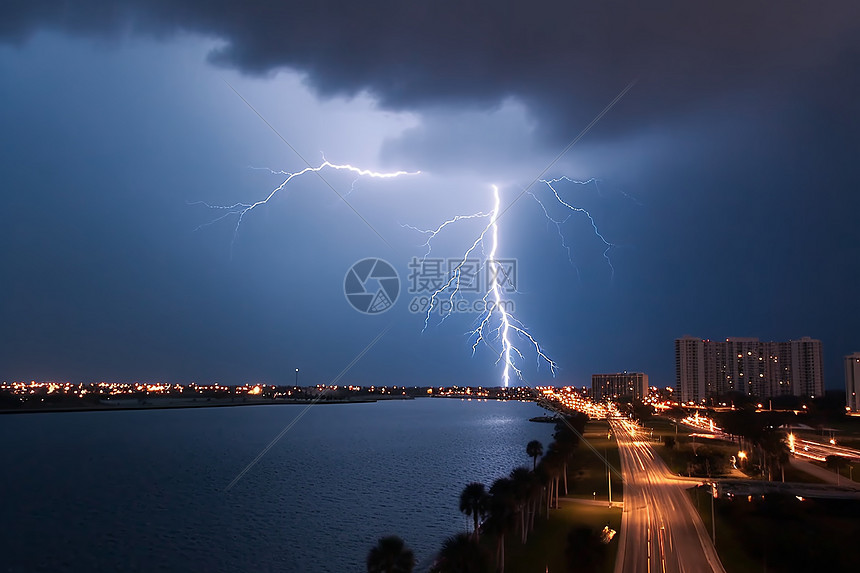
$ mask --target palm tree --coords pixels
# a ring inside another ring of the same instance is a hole
[[[558,506],[557,500],[558,498],[559,481],[562,471],[562,462],[559,452],[551,447],[541,461],[541,474],[547,479],[547,518],[549,514],[549,509]]]
[[[567,467],[578,446],[578,439],[574,435],[573,439],[565,439],[554,442],[553,445],[558,453],[562,464],[562,470],[561,474],[564,482],[564,491],[566,496],[568,493]]]
[[[543,481],[536,471],[531,471],[529,477],[530,482],[529,497],[529,514],[527,518],[528,532],[530,533],[534,528],[534,524],[535,518],[538,513],[541,502],[544,489],[543,485]]]
[[[504,550],[505,536],[515,525],[516,518],[513,482],[508,478],[498,478],[490,487],[489,517],[486,522],[486,528],[496,536],[497,545],[496,550],[496,562],[499,573],[504,573]]]
[[[402,539],[396,536],[387,536],[379,539],[376,546],[369,551],[366,562],[368,573],[412,573],[415,563],[414,553],[407,547]]]
[[[768,469],[768,479],[772,481],[772,468],[774,464],[781,469],[788,463],[790,451],[781,433],[771,430],[763,433],[759,439],[759,446],[762,450],[764,461]]]
[[[529,457],[533,458],[533,471],[536,469],[537,459],[543,455],[543,447],[540,441],[536,440],[532,440],[527,444],[526,448],[526,452]]]
[[[550,479],[549,472],[542,458],[534,472],[534,478],[538,485],[536,494],[537,496],[536,513],[540,513],[540,508],[546,506],[547,516],[548,518],[548,503],[543,503],[544,495],[546,495],[548,500],[550,493]]]
[[[522,543],[526,543],[529,532],[534,528],[534,517],[538,510],[543,490],[543,483],[535,471],[529,470],[525,466],[513,470],[509,476],[513,484],[517,511],[520,515],[519,526]]]
[[[753,409],[746,407],[722,413],[717,419],[726,432],[734,436],[738,436],[738,442],[741,448],[745,450],[745,443],[757,443],[759,440],[764,429],[760,416],[757,416]]]
[[[437,561],[432,571],[436,573],[487,573],[489,569],[489,557],[486,550],[477,540],[467,533],[460,533],[445,540],[437,557]]]
[[[565,494],[568,494],[567,469],[568,463],[577,449],[583,432],[586,418],[579,416],[566,416],[557,424],[554,434],[555,441],[549,446],[548,450],[555,450],[559,455],[559,459],[562,465],[562,475],[564,480]]]
[[[521,535],[521,541],[525,544],[526,536],[526,519],[527,509],[531,498],[532,478],[533,473],[525,467],[514,468],[510,474],[510,479],[512,483],[512,491],[515,510],[519,517],[517,526]]]
[[[473,534],[477,540],[479,536],[479,520],[486,515],[488,502],[488,495],[484,483],[473,482],[465,486],[460,496],[459,508],[461,512],[468,516],[472,516],[474,521],[474,527]]]

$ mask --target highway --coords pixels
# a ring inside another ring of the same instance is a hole
[[[797,457],[821,461],[825,461],[828,455],[838,455],[853,462],[860,461],[860,450],[845,447],[837,444],[835,440],[831,440],[829,443],[819,440],[796,437],[789,427],[788,436],[788,443],[792,454]],[[714,420],[705,416],[700,416],[698,410],[694,416],[688,416],[679,422],[685,426],[706,432],[712,437],[730,442],[734,441],[735,436],[725,433],[722,429],[715,425]]]
[[[789,442],[791,448],[791,452],[797,457],[811,459],[819,461],[825,461],[827,456],[832,455],[837,455],[853,462],[860,461],[860,451],[835,444],[797,438],[798,439],[791,438]]]
[[[684,489],[692,484],[674,477],[660,458],[656,456],[646,438],[633,423],[622,419],[610,419],[612,430],[618,442],[624,481],[624,506],[615,573],[689,573],[712,572],[725,573],[706,529]]]

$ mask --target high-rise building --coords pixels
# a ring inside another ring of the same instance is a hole
[[[648,374],[632,372],[634,373],[622,372],[624,373],[600,374],[596,374],[592,375],[592,395],[594,399],[598,401],[623,397],[629,397],[635,400],[643,400],[648,394],[649,389],[648,382]]]
[[[676,364],[676,390],[679,401],[683,403],[692,402],[701,402],[709,392],[705,382],[706,369],[704,345],[706,341],[689,336],[675,340]],[[712,363],[708,370],[713,370]]]
[[[820,341],[805,337],[799,340],[791,340],[791,371],[794,394],[800,396],[820,397],[824,395],[824,391],[822,367],[822,353]]]
[[[683,402],[701,402],[708,396],[736,392],[766,398],[787,395],[813,397],[823,395],[821,342],[807,337],[786,342],[761,342],[756,338],[729,338],[724,341],[712,341],[686,336],[675,341],[676,373],[676,383],[679,400]]]
[[[852,412],[860,412],[860,352],[856,352],[844,357],[845,369],[846,399],[846,406]]]

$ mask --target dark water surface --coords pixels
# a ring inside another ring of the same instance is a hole
[[[306,406],[286,405],[139,411],[0,415],[0,571],[188,571],[363,572],[365,556],[378,537],[394,533],[404,538],[421,563],[427,563],[445,537],[465,528],[466,519],[458,510],[459,493],[468,481],[489,483],[519,465],[531,465],[524,448],[529,440],[551,441],[552,425],[527,422],[543,410],[531,403],[432,399],[312,407],[229,492],[224,489]]]

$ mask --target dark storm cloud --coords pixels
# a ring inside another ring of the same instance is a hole
[[[322,206],[310,186],[260,211],[242,227],[236,259],[227,264],[231,224],[189,234],[203,216],[184,201],[258,199],[264,183],[234,173],[248,165],[297,161],[220,80],[204,62],[208,45],[212,62],[255,76],[293,68],[324,97],[368,92],[370,98],[341,102],[350,114],[310,109],[313,98],[289,82],[239,79],[236,85],[308,157],[335,144],[344,160],[379,154],[392,167],[424,170],[435,178],[377,192],[369,185],[349,198],[370,220],[400,232],[398,212],[411,224],[431,227],[463,208],[484,210],[488,182],[526,184],[633,78],[640,81],[552,173],[601,180],[578,194],[613,244],[614,282],[586,224],[573,218],[566,228],[582,277],[569,265],[557,233],[529,198],[516,203],[504,220],[506,247],[523,261],[523,275],[533,288],[516,301],[524,319],[564,367],[561,382],[587,382],[592,371],[645,370],[660,386],[673,380],[672,339],[687,333],[705,337],[752,336],[781,341],[808,335],[823,339],[828,386],[841,385],[841,356],[860,347],[852,317],[859,315],[857,254],[860,175],[860,2],[848,2],[515,2],[315,1],[300,4],[187,0],[84,0],[60,2],[6,0],[0,7],[1,108],[0,175],[10,218],[3,231],[11,248],[0,251],[0,267],[6,270],[0,314],[0,376],[142,378],[290,381],[295,366],[329,381],[377,331],[351,314],[341,290],[344,271],[359,257],[379,254],[377,239],[353,214]],[[420,321],[404,321],[402,329],[351,372],[355,381],[401,381],[404,371],[424,383],[494,381],[483,357],[472,361],[457,328],[419,335]],[[383,129],[371,103],[419,113]],[[335,359],[330,341],[333,330],[355,343]],[[326,269],[312,284],[294,270],[321,267]],[[317,221],[343,215],[333,235]],[[550,382],[549,373],[537,372],[530,382]]]
[[[632,79],[641,78],[634,97],[625,103],[624,128],[630,128],[679,111],[692,110],[727,93],[758,92],[762,98],[777,97],[812,73],[816,90],[828,90],[832,75],[821,70],[841,60],[848,69],[856,63],[860,23],[860,4],[854,1],[798,2],[740,1],[703,3],[686,0],[641,2],[475,1],[444,0],[420,1],[399,0],[284,2],[263,1],[232,2],[201,0],[94,0],[73,2],[29,0],[5,4],[0,22],[0,34],[9,41],[21,41],[38,29],[55,29],[77,34],[117,37],[130,32],[162,36],[184,31],[214,36],[225,44],[210,55],[213,61],[251,73],[264,73],[286,67],[306,72],[309,83],[323,95],[354,94],[366,89],[386,106],[397,109],[470,104],[481,106],[498,103],[508,96],[519,97],[532,108],[545,127],[559,125],[565,138],[574,126],[581,126]]]

